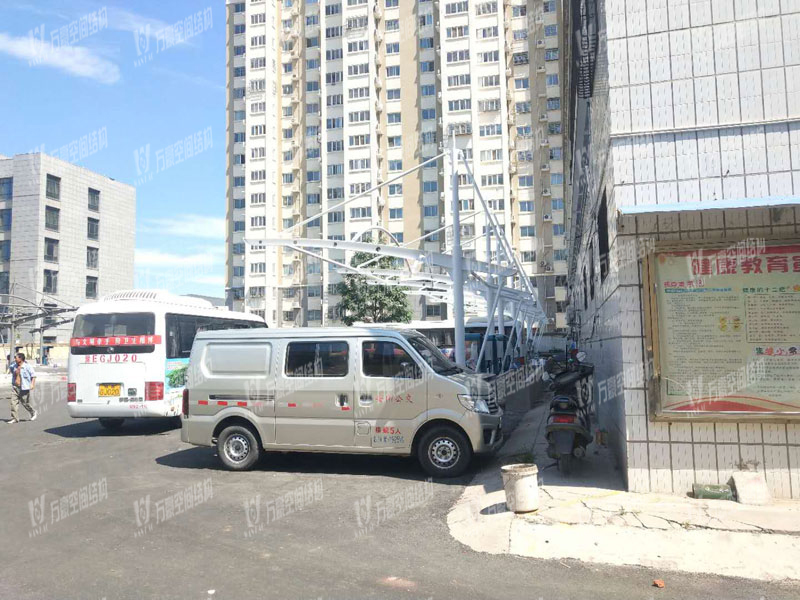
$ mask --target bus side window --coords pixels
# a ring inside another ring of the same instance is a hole
[[[168,314],[166,318],[167,342],[167,358],[188,358],[190,354],[192,345],[197,331],[198,323],[198,318],[193,316]]]

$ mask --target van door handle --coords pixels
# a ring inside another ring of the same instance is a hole
[[[361,394],[360,397],[360,402],[364,404],[368,404],[373,403],[373,396],[370,394]]]
[[[337,396],[337,405],[340,407],[344,407],[348,406],[349,402],[349,399],[347,394],[340,394],[338,395]]]

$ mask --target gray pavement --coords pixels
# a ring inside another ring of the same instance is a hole
[[[220,470],[213,450],[182,444],[175,420],[129,422],[117,433],[104,432],[96,422],[71,420],[66,413],[64,383],[43,382],[34,403],[43,401],[40,420],[0,426],[0,515],[0,598],[88,598],[92,599],[163,598],[197,599],[288,598],[464,598],[623,599],[677,598],[760,599],[797,598],[800,592],[795,586],[701,575],[687,575],[640,568],[602,567],[571,561],[550,561],[477,553],[454,540],[447,531],[446,516],[471,477],[430,483],[411,459],[303,454],[270,454],[255,472],[233,473]],[[664,578],[667,588],[659,590],[652,587],[653,578]],[[2,401],[0,419],[8,419],[8,404]],[[277,518],[277,499],[284,501],[281,518]],[[483,459],[475,469],[487,466],[494,459]],[[523,401],[509,412],[525,411]],[[290,492],[293,499],[291,508],[285,501]]]

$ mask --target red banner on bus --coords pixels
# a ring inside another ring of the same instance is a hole
[[[161,343],[161,335],[142,335],[140,336],[126,336],[94,337],[71,338],[70,343],[71,347],[112,346],[129,346],[152,345]]]

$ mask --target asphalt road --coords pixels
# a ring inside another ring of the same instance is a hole
[[[587,565],[575,562],[551,562],[475,553],[450,538],[445,517],[469,478],[429,483],[411,459],[299,454],[270,454],[256,472],[232,473],[220,469],[213,449],[184,445],[175,420],[143,420],[127,423],[119,432],[107,433],[94,421],[70,420],[64,407],[65,383],[42,383],[34,403],[42,403],[42,416],[35,422],[0,426],[0,541],[0,599],[75,598],[103,599],[174,598],[195,600],[261,598],[336,599],[342,598],[505,599],[675,599],[698,598],[764,600],[800,597],[800,589],[791,585]],[[0,419],[9,417],[8,404],[1,398]],[[666,589],[652,588],[653,578],[664,578]]]

